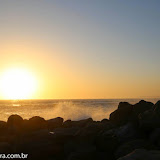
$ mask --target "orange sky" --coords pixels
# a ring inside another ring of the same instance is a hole
[[[0,76],[9,69],[17,68],[26,69],[36,78],[38,87],[35,92],[27,97],[31,99],[66,99],[115,98],[141,98],[145,97],[149,98],[160,97],[160,78],[159,71],[160,65],[159,61],[160,57],[159,51],[160,47],[157,42],[160,40],[159,31],[160,24],[157,20],[157,12],[159,15],[159,8],[154,4],[145,3],[145,6],[137,1],[138,5],[133,6],[132,2],[126,2],[126,6],[113,2],[93,2],[85,1],[73,2],[69,1],[64,3],[47,1],[48,2],[38,1],[16,1],[10,2],[6,1],[0,2],[0,18],[2,22],[0,32]],[[6,98],[0,89],[0,99]],[[146,10],[149,6],[150,10]]]

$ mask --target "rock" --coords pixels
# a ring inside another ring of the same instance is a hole
[[[63,127],[66,128],[72,127],[72,121],[70,120],[65,120],[67,121],[63,122]]]
[[[107,152],[96,152],[96,160],[115,160],[115,159],[113,155],[114,154],[111,154]]]
[[[109,152],[113,153],[118,146],[118,140],[117,138],[112,132],[108,131],[103,133],[102,133],[97,136],[95,142],[96,146],[98,151],[108,152],[111,153]]]
[[[74,121],[68,120],[63,123],[63,127],[84,127],[90,123],[94,122],[93,121],[93,119],[91,118],[86,119],[77,121]]]
[[[154,112],[160,116],[160,100],[153,106]]]
[[[152,108],[154,104],[153,103],[142,100],[141,101],[134,105],[133,106],[133,111],[136,116],[137,116],[141,113],[145,112],[147,110],[153,109]]]
[[[153,129],[158,128],[160,127],[160,117],[155,111],[151,110],[148,110],[144,112],[145,113],[140,114],[138,118],[139,118],[139,122],[140,128],[146,132],[151,132]]]
[[[91,123],[89,123],[86,127],[79,129],[75,135],[76,139],[81,142],[81,141],[86,142],[93,144],[95,140],[97,135],[102,131],[106,131],[110,129],[111,127],[112,129],[112,125],[109,123],[93,122]]]
[[[96,153],[92,151],[87,151],[83,152],[72,152],[68,158],[67,160],[95,160],[96,156]]]
[[[21,116],[17,115],[11,115],[8,119],[7,123],[7,127],[9,131],[13,133],[17,133],[20,132],[23,126],[23,118]]]
[[[72,128],[74,127],[70,128],[57,128],[53,130],[54,141],[56,141],[58,143],[62,144],[66,143],[66,142],[74,139],[76,132],[80,129],[77,127]]]
[[[117,125],[121,125],[127,122],[128,122],[131,117],[133,107],[132,106],[132,105],[127,102],[120,102],[117,110],[116,110],[110,114],[110,116],[109,120],[113,123]]]
[[[114,133],[117,137],[119,142],[122,143],[132,140],[139,138],[140,138],[144,137],[144,134],[137,128],[131,123],[128,123],[124,125],[117,128],[116,129]]]
[[[159,147],[160,147],[160,128],[157,128],[153,130],[153,131],[150,135],[150,140],[151,142]]]
[[[50,129],[51,130],[55,128],[61,127],[63,123],[63,118],[59,117],[53,119],[47,120],[49,130]]]
[[[89,144],[85,142],[83,142],[77,143],[76,141],[72,140],[70,141],[68,141],[68,142],[64,144],[64,149],[65,155],[68,155],[72,153],[73,152],[96,152],[96,147],[93,145]]]
[[[5,142],[0,142],[0,150],[1,154],[8,153],[12,153],[13,151],[13,149],[9,143]]]
[[[107,119],[103,119],[102,121],[101,119],[101,123],[107,123],[111,122]]]
[[[7,132],[7,123],[3,121],[0,121],[0,135],[1,135]]]
[[[117,150],[115,152],[115,157],[117,158],[122,157],[132,152],[136,149],[141,149],[139,148],[143,149],[141,148],[150,149],[152,148],[152,145],[150,143],[143,139],[136,139],[138,140],[133,140],[125,143],[119,146]]]
[[[46,129],[47,127],[47,123],[45,119],[41,117],[37,116],[30,118],[28,122],[28,126],[30,130],[35,130]]]
[[[118,159],[119,160],[159,160],[160,158],[160,152],[159,150],[155,150],[151,151],[153,150],[149,151],[144,149],[136,149],[136,150],[129,154],[125,156]]]

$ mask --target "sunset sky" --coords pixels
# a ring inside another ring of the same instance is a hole
[[[112,0],[41,0],[0,0],[0,79],[7,70],[17,68],[28,71],[36,80],[36,89],[34,93],[27,98],[33,99],[65,99],[84,98],[88,99],[93,98],[127,98],[160,97],[160,0]],[[0,89],[0,99],[7,99],[5,96]]]

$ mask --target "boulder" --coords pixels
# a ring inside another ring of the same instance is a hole
[[[45,119],[41,117],[37,116],[33,116],[35,117],[30,118],[28,122],[28,126],[30,130],[37,130],[46,129],[47,127],[47,123]]]
[[[114,133],[117,137],[119,142],[122,143],[132,140],[144,137],[144,134],[137,128],[131,123],[128,123],[124,125],[117,128],[116,128]]]
[[[152,148],[152,145],[150,143],[143,139],[135,139],[137,140],[133,140],[125,143],[119,146],[115,152],[115,157],[117,158],[122,157],[132,152],[136,149],[143,149],[141,148],[150,149]]]
[[[95,142],[98,152],[99,151],[113,153],[118,146],[119,145],[118,140],[114,133],[113,134],[112,130],[110,131],[109,129],[109,131],[101,133],[98,135],[97,136]]]
[[[122,157],[117,160],[159,160],[160,158],[160,151],[158,150],[153,150],[149,151],[144,149],[136,149],[136,150],[123,157]]]
[[[91,118],[86,119],[77,121],[74,121],[68,120],[63,123],[63,127],[84,127],[90,123],[94,122],[93,121],[93,119]]]
[[[134,105],[133,106],[133,112],[135,115],[136,116],[137,116],[141,113],[145,112],[147,110],[153,109],[152,108],[154,104],[153,103],[142,100],[141,101]]]
[[[111,122],[107,119],[103,119],[102,118],[101,123],[108,123]]]
[[[139,122],[140,128],[146,132],[151,132],[153,129],[158,128],[160,127],[160,116],[157,114],[158,113],[152,110],[148,110],[138,116],[139,120]]]
[[[0,121],[0,135],[1,135],[7,132],[7,123],[3,121]]]
[[[47,120],[47,124],[49,129],[52,130],[52,129],[62,127],[63,122],[63,118],[59,117],[56,118]]]
[[[11,115],[8,119],[7,123],[7,127],[9,131],[13,133],[17,133],[20,132],[23,126],[23,118],[21,116],[17,115]]]
[[[0,142],[0,153],[3,154],[8,153],[12,153],[13,152],[13,148],[12,148],[11,144],[10,144],[6,142]]]
[[[154,112],[160,116],[160,100],[153,106]]]
[[[95,146],[88,143],[84,142],[77,143],[76,141],[72,140],[68,141],[68,142],[64,144],[64,151],[66,156],[67,156],[73,152],[96,152],[96,147]]]
[[[70,128],[58,128],[54,129],[52,135],[53,133],[54,141],[57,143],[63,144],[69,141],[74,139],[76,132],[80,129],[77,127],[74,127]]]
[[[126,123],[130,120],[132,113],[132,109],[133,109],[132,105],[127,102],[120,102],[117,110],[116,110],[110,114],[110,116],[109,120],[113,123],[117,125],[121,125]]]
[[[74,152],[71,153],[67,160],[95,160],[96,156],[96,154],[94,150],[92,151],[88,151]]]
[[[114,155],[110,153],[106,152],[96,152],[96,160],[115,160]]]
[[[149,138],[152,143],[159,147],[160,147],[160,128],[155,128],[157,129],[154,129],[152,133],[151,133]]]

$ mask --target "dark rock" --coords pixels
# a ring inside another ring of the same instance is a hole
[[[109,131],[99,134],[96,138],[95,143],[98,151],[102,151],[105,152],[105,151],[110,153],[111,151],[111,153],[115,151],[114,150],[118,147],[118,140],[116,136],[114,136],[116,135],[112,133],[112,129],[111,131]]]
[[[117,158],[122,157],[132,152],[136,149],[143,149],[141,148],[148,149],[152,149],[152,145],[150,143],[143,139],[136,139],[138,140],[133,140],[123,144],[119,146],[117,150],[115,152],[115,157]]]
[[[160,151],[158,150],[153,150],[149,151],[144,149],[136,149],[136,150],[131,153],[130,153],[127,155],[118,159],[119,160],[159,160],[160,158]]]
[[[73,152],[96,152],[96,147],[93,145],[89,144],[85,142],[83,142],[77,143],[76,141],[72,140],[70,141],[68,141],[68,142],[64,144],[64,151],[66,155],[68,155],[72,153]]]
[[[47,128],[47,123],[45,119],[41,117],[37,116],[30,118],[28,122],[28,126],[30,130],[38,130]]]
[[[160,117],[155,111],[151,110],[148,110],[143,113],[139,115],[139,124],[141,129],[147,132],[151,132],[154,128],[159,128],[160,126]]]
[[[23,126],[23,118],[21,116],[17,115],[11,115],[8,119],[7,123],[7,127],[9,131],[13,133],[17,133],[20,132]]]
[[[160,100],[153,106],[154,112],[160,116]]]
[[[72,152],[68,158],[67,160],[95,160],[96,156],[96,153],[92,151],[88,151],[84,152]]]
[[[63,122],[63,118],[59,117],[53,119],[47,120],[49,130],[50,129],[51,130],[55,128],[62,127]]]
[[[67,120],[63,123],[63,127],[66,128],[72,127],[72,121],[71,120]]]
[[[133,106],[133,111],[136,116],[137,116],[141,113],[145,112],[147,110],[153,109],[152,108],[154,104],[153,103],[142,100],[141,101],[134,105]]]
[[[101,132],[107,131],[108,130],[112,128],[113,127],[112,124],[108,123],[94,122],[90,123],[86,126],[87,127],[82,128],[79,130],[78,131],[75,135],[75,136],[77,140],[78,141],[82,141],[87,142],[93,144],[95,140],[97,135]]]
[[[101,119],[101,123],[106,123],[111,122],[107,119],[103,119],[102,121]]]
[[[86,119],[77,121],[74,121],[68,120],[63,123],[63,127],[84,127],[90,123],[94,122],[93,121],[93,119],[91,118]]]
[[[53,130],[54,141],[56,141],[58,143],[63,144],[69,141],[74,139],[76,132],[80,129],[76,127],[71,127],[73,128],[58,128]]]
[[[106,152],[96,152],[96,160],[115,160],[114,156],[113,155],[113,154]]]
[[[160,128],[155,128],[157,129],[154,129],[152,133],[150,135],[150,141],[157,146],[160,147]]]
[[[2,154],[5,153],[9,153],[13,152],[13,148],[12,147],[9,143],[5,142],[0,142],[0,151]]]
[[[120,102],[117,110],[116,110],[110,114],[110,116],[109,120],[113,123],[117,125],[121,125],[127,122],[128,122],[131,117],[133,107],[132,106],[132,105],[127,102]]]
[[[139,138],[143,138],[142,137],[144,138],[144,136],[143,132],[142,132],[131,123],[128,123],[124,125],[117,128],[116,128],[114,133],[117,137],[120,143],[122,143],[132,140]]]
[[[0,135],[1,135],[7,132],[7,123],[3,121],[0,121]]]

